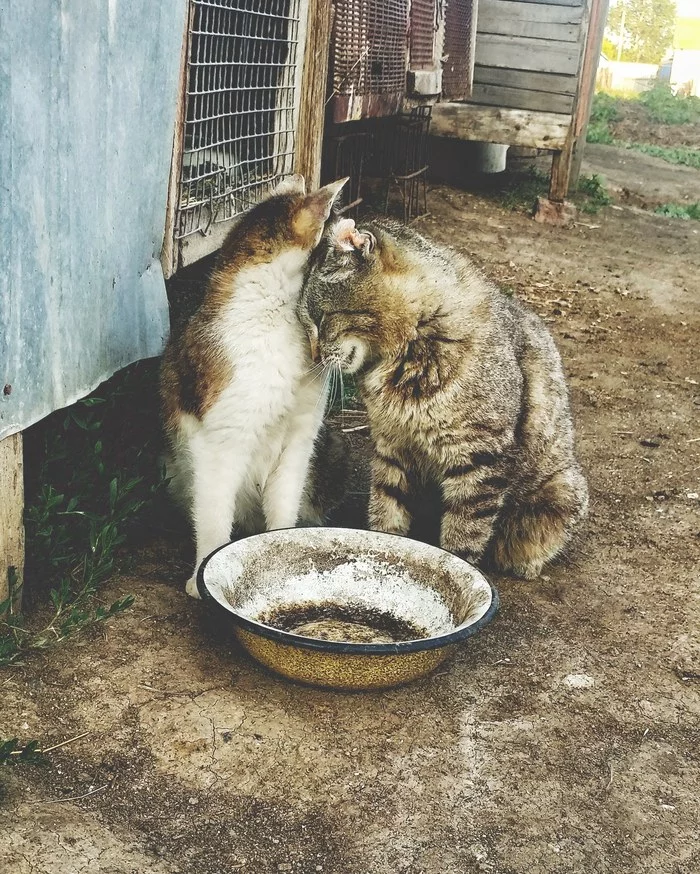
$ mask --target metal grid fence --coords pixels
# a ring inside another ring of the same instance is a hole
[[[437,62],[435,48],[435,42],[442,6],[442,0],[412,0],[410,14],[410,69],[415,70],[431,70],[436,68]]]
[[[408,0],[335,0],[333,40],[331,55],[333,96],[337,109],[334,120],[340,122],[352,117],[379,115],[396,111],[405,92],[408,15]],[[362,106],[359,114],[353,107]]]
[[[476,16],[474,15],[476,0],[448,0],[445,21],[445,36],[443,52],[447,57],[443,71],[443,97],[452,100],[466,100],[471,94],[473,79],[474,55]]]
[[[295,144],[296,71],[302,60],[299,52],[300,0],[190,0],[190,24],[188,44],[184,138],[175,230],[176,238],[181,239],[196,232],[206,233],[212,223],[226,221],[244,210],[282,177],[292,172]]]

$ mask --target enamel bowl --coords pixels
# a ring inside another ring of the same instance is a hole
[[[479,570],[449,552],[404,537],[361,530],[334,528],[298,528],[268,532],[224,545],[203,562],[197,575],[201,597],[215,602],[231,618],[239,641],[256,660],[287,678],[312,685],[351,690],[389,688],[427,675],[454,652],[458,645],[491,621],[498,608],[498,595]]]

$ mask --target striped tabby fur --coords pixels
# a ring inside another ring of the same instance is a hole
[[[489,559],[500,570],[527,578],[537,577],[545,564],[560,553],[577,522],[587,513],[587,484],[574,454],[574,432],[561,360],[549,333],[537,315],[504,295],[465,258],[399,224],[383,220],[357,230],[350,219],[336,221],[318,252],[300,304],[300,316],[309,337],[313,356],[356,376],[369,418],[374,446],[369,516],[371,528],[406,535],[413,519],[412,504],[429,482],[438,482],[442,492],[441,546],[474,561]]]

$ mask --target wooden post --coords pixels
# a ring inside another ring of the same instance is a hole
[[[569,190],[570,182],[571,162],[574,141],[573,130],[568,134],[563,150],[554,152],[552,163],[549,192],[549,199],[557,203],[563,203]]]
[[[592,0],[592,5],[583,64],[581,71],[581,79],[574,120],[574,139],[570,177],[570,184],[575,187],[579,177],[595,88],[596,77],[609,7],[609,0]]]
[[[180,72],[178,85],[177,102],[171,160],[163,244],[161,252],[161,263],[165,280],[169,279],[179,267],[179,247],[174,237],[176,213],[180,195],[179,187],[184,140],[185,117],[187,100],[187,64],[190,42],[190,32],[195,8],[187,0],[188,10],[185,19],[183,39],[181,50]]]
[[[322,150],[325,116],[325,105],[331,35],[332,5],[328,0],[309,0],[304,64],[302,76],[298,126],[295,171],[303,175],[307,183],[307,190],[312,190],[320,184]]]
[[[23,523],[24,501],[22,436],[20,432],[0,440],[0,602],[5,601],[13,591],[15,597],[10,612],[19,611],[24,569],[24,527]]]

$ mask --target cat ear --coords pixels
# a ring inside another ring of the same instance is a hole
[[[308,195],[305,203],[305,207],[316,219],[322,223],[329,218],[333,204],[344,186],[349,180],[349,176],[329,184]]]
[[[299,174],[294,174],[282,179],[272,191],[270,196],[274,196],[291,194],[306,195],[306,185],[304,177]]]
[[[318,243],[324,224],[331,214],[333,204],[344,185],[349,181],[349,177],[342,179],[329,184],[307,195],[294,221],[294,231],[312,248]]]
[[[342,219],[336,223],[331,232],[331,240],[336,249],[343,251],[350,251],[357,250],[362,251],[365,255],[373,251],[376,244],[376,239],[373,234],[367,231],[361,231],[356,228],[354,220],[350,219]]]

